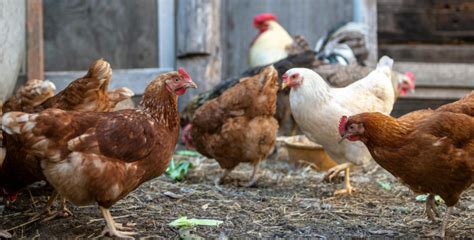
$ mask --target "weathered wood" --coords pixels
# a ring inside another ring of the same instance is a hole
[[[177,62],[177,66],[184,67],[189,73],[198,86],[198,90],[192,93],[199,93],[210,89],[221,81],[221,76],[220,17],[220,0],[179,0],[177,6],[177,53],[178,57]],[[192,98],[192,94],[187,94],[180,97],[181,106]]]
[[[416,83],[417,87],[425,86],[428,87],[439,87],[452,88],[456,87],[463,88],[474,88],[474,65],[470,64],[437,63],[402,62],[395,62],[395,69],[401,72],[410,71],[414,73],[416,77]]]
[[[70,0],[66,1],[44,0],[44,12],[45,62],[46,71],[80,70],[89,65],[92,60],[105,57],[111,64],[112,68],[142,68],[158,66],[157,1],[153,0]]]
[[[377,4],[376,0],[356,0],[355,5],[360,7],[353,7],[360,13],[354,13],[355,16],[360,16],[360,19],[357,19],[357,21],[363,23],[368,26],[367,46],[369,53],[368,57],[366,61],[366,65],[374,67],[378,63],[377,37]]]
[[[397,60],[417,62],[427,62],[450,63],[474,63],[474,45],[470,44],[456,45],[451,45],[445,44],[441,45],[435,44],[379,44],[379,55],[387,55]]]
[[[27,16],[27,59],[27,75],[28,79],[44,79],[44,59],[43,36],[43,0],[26,0]]]
[[[391,114],[392,116],[399,117],[407,113],[418,110],[422,109],[426,109],[429,108],[434,109],[442,105],[458,100],[458,98],[440,99],[432,99],[426,98],[422,99],[404,98],[398,98],[394,106],[393,110]]]
[[[158,0],[157,4],[158,10],[158,45],[159,67],[164,68],[174,68],[176,62],[175,43],[175,10],[175,0]]]
[[[277,16],[280,23],[291,35],[303,35],[309,42],[312,47],[314,47],[318,38],[322,37],[324,33],[338,24],[352,20],[352,1],[303,0],[261,0],[257,1],[253,0],[229,0],[222,2],[222,31],[223,73],[223,79],[239,74],[248,68],[248,50],[251,42],[257,34],[257,30],[253,28],[252,23],[253,17],[257,14],[263,12],[272,12]]]
[[[25,30],[26,26],[25,21],[26,10],[25,1],[9,0],[0,0],[0,71],[1,75],[0,80],[0,101],[3,101],[12,94],[17,78],[21,66],[25,56],[25,37],[26,35]]]
[[[474,4],[472,1],[460,0],[441,0],[423,1],[401,0],[378,0],[378,24],[379,42],[384,43],[397,43],[416,42],[435,43],[440,44],[466,42],[474,42],[474,26],[472,23],[474,20]]]

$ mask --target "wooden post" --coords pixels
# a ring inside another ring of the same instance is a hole
[[[219,83],[221,79],[221,69],[220,32],[220,10],[221,0],[179,0],[177,7],[177,17],[176,21],[177,27],[176,32],[177,36],[177,67],[183,67],[188,71],[192,78],[198,85],[198,89],[191,92],[181,97],[180,109],[192,98],[192,94],[196,94],[210,89]]]
[[[377,65],[378,59],[377,34],[377,0],[354,0],[354,20],[366,24],[368,27],[368,31],[367,42],[369,53],[368,58],[366,64],[373,67]]]
[[[27,79],[44,79],[44,60],[43,37],[43,5],[42,0],[27,0]]]

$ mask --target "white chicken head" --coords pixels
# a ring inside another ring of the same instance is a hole
[[[321,78],[317,73],[310,69],[304,68],[293,68],[289,70],[282,76],[282,89],[285,89],[286,87],[293,88],[297,88],[301,86],[305,80],[306,79],[319,79]]]
[[[254,27],[258,29],[260,33],[265,32],[269,27],[269,22],[271,21],[275,21],[276,23],[277,19],[276,16],[270,13],[263,13],[256,15],[253,20],[253,23]]]
[[[197,86],[192,80],[190,76],[184,69],[185,68],[179,68],[177,72],[178,73],[173,74],[167,79],[165,81],[167,90],[176,94],[177,95],[182,95],[186,92],[187,88],[197,88]]]

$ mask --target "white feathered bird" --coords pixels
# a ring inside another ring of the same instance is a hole
[[[330,180],[340,172],[345,170],[345,189],[336,191],[335,194],[346,193],[351,193],[353,189],[350,184],[349,171],[351,164],[361,165],[369,161],[371,156],[366,147],[360,142],[352,142],[346,141],[339,143],[340,137],[338,129],[338,123],[342,116],[349,116],[364,112],[379,112],[390,114],[395,100],[394,93],[390,77],[393,60],[385,55],[380,60],[375,70],[369,73],[366,77],[343,88],[332,88],[314,71],[304,68],[294,68],[287,71],[283,76],[283,88],[290,87],[290,104],[293,117],[304,134],[311,140],[322,145],[331,158],[340,164],[330,169],[325,178]]]

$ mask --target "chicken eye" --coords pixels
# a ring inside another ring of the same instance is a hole
[[[175,78],[175,82],[179,82],[179,79],[177,78]]]

